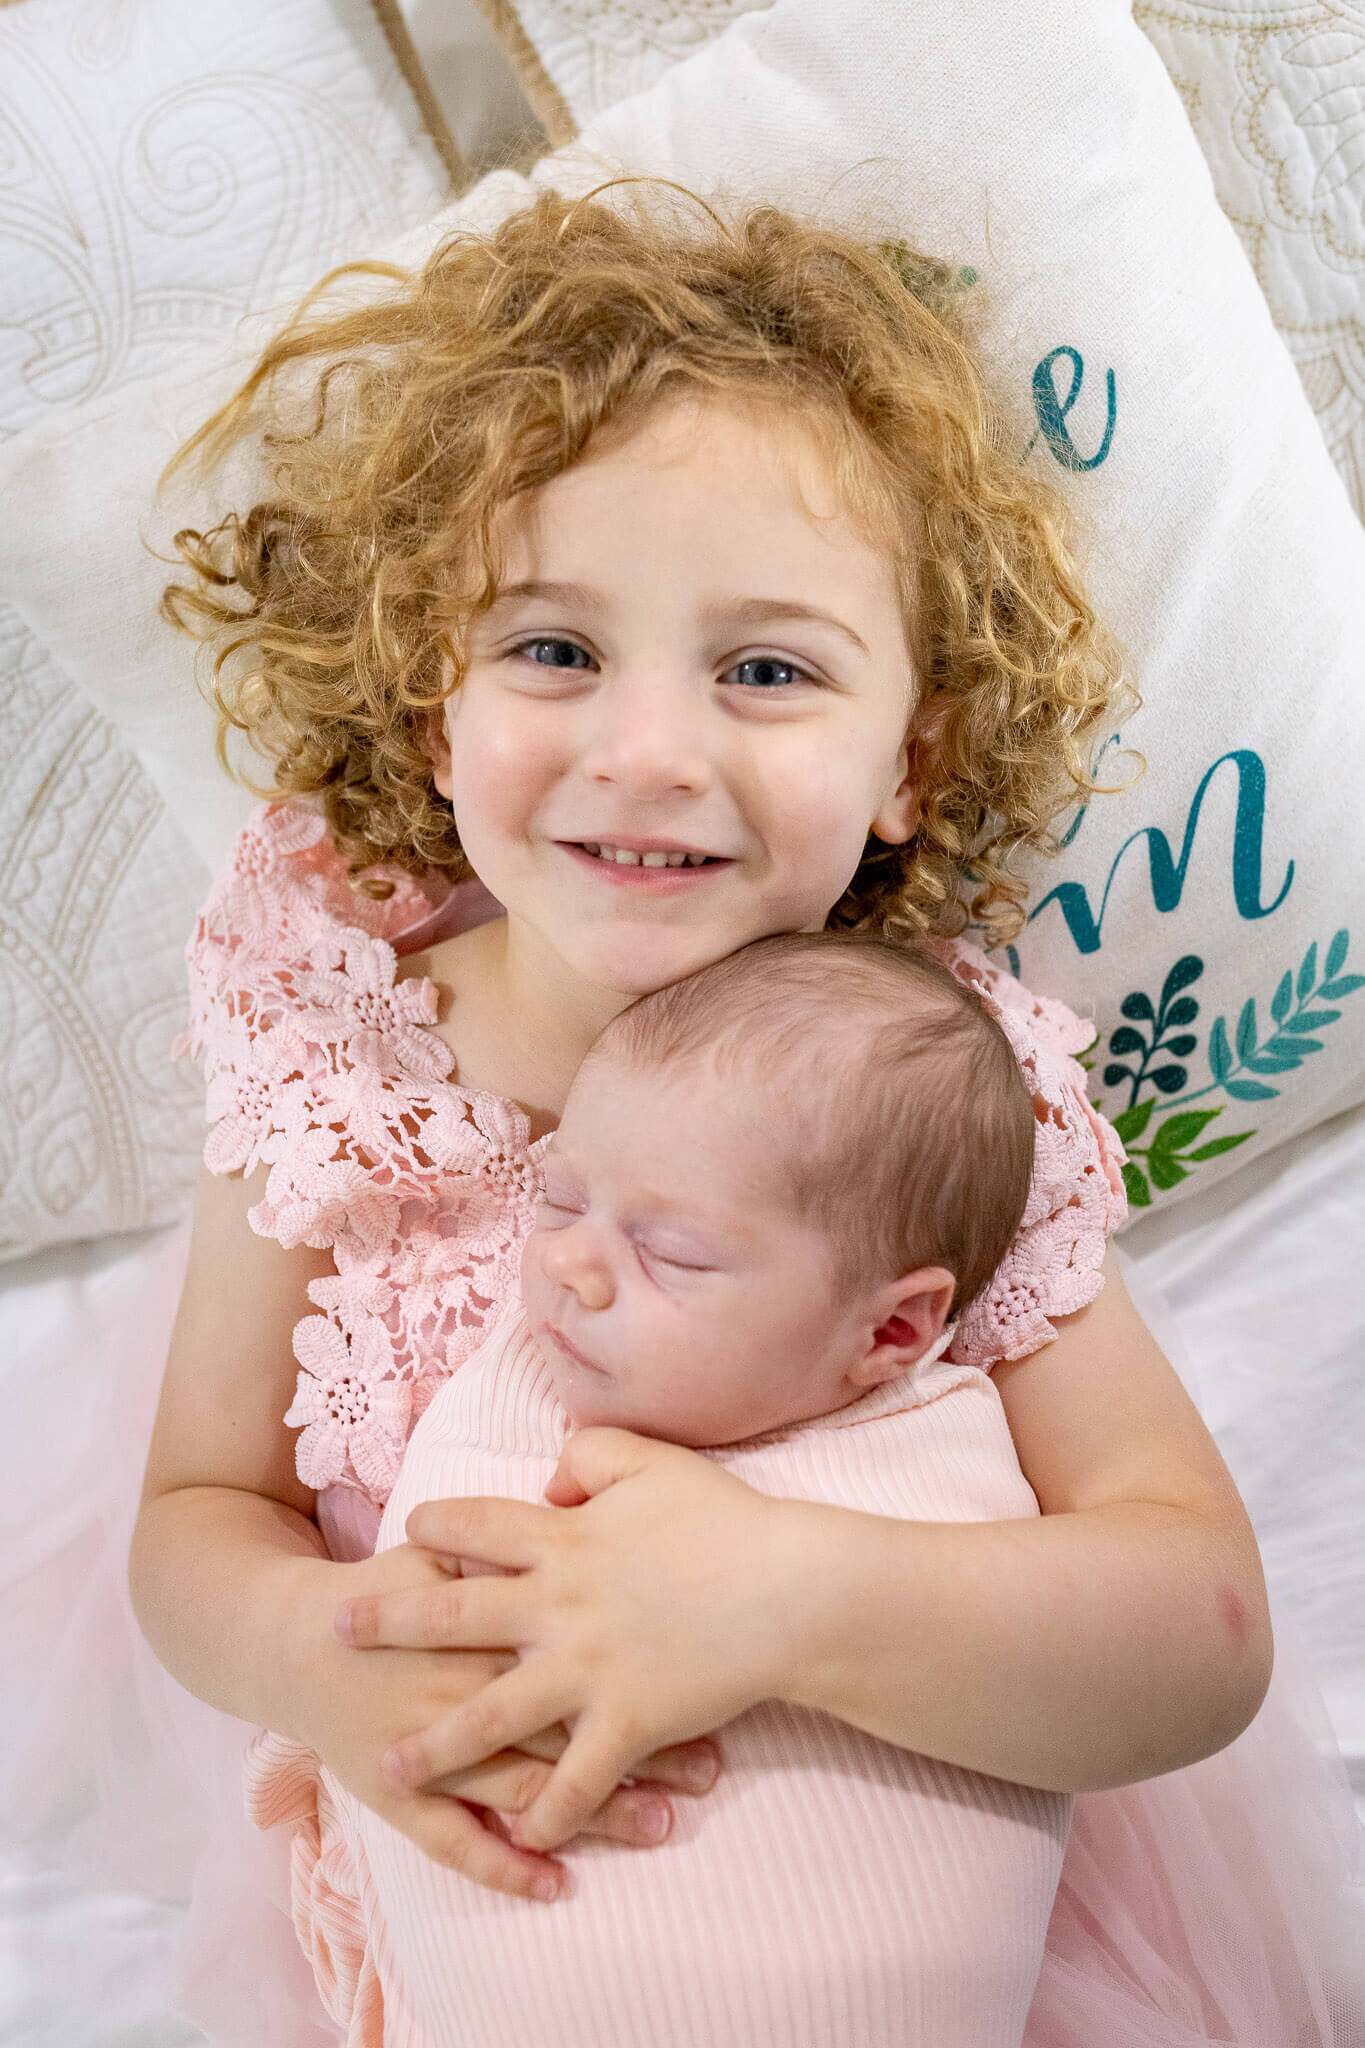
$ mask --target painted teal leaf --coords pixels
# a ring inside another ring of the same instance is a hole
[[[1314,987],[1317,972],[1316,963],[1317,950],[1315,941],[1309,947],[1300,968],[1297,981],[1297,995],[1300,1002],[1307,999]]]
[[[1239,1018],[1236,1034],[1236,1049],[1239,1060],[1244,1062],[1256,1051],[1257,1029],[1254,998],[1249,998],[1244,1005]]]
[[[1181,997],[1171,1007],[1165,1018],[1165,1024],[1167,1029],[1177,1029],[1193,1022],[1198,1015],[1199,1003],[1191,997]]]
[[[1271,1012],[1276,1023],[1282,1023],[1292,1007],[1293,997],[1293,978],[1290,972],[1286,971],[1281,980],[1271,1001]]]
[[[1120,1007],[1122,1016],[1135,1021],[1154,1021],[1154,1012],[1149,998],[1143,992],[1133,991],[1125,997]]]
[[[1225,1083],[1233,1064],[1223,1017],[1219,1016],[1215,1021],[1210,1034],[1208,1049],[1210,1068],[1216,1082]]]
[[[1135,1076],[1133,1070],[1120,1064],[1110,1064],[1104,1069],[1103,1082],[1105,1087],[1117,1087],[1125,1080],[1133,1080]]]
[[[1176,1186],[1188,1176],[1188,1169],[1172,1156],[1154,1151],[1149,1156],[1149,1167],[1153,1184],[1163,1191]]]
[[[1111,1036],[1108,1049],[1112,1055],[1120,1056],[1131,1053],[1146,1051],[1146,1042],[1142,1035],[1130,1025],[1119,1026]]]
[[[1167,976],[1162,989],[1161,1004],[1163,1011],[1174,996],[1201,976],[1204,970],[1203,963],[1199,956],[1187,955],[1181,957],[1173,966]]]
[[[1129,1204],[1138,1208],[1150,1206],[1152,1197],[1146,1178],[1139,1167],[1133,1161],[1126,1161],[1121,1169]]]
[[[1307,1034],[1321,1030],[1338,1020],[1341,1013],[1337,1010],[1323,1010],[1321,1011],[1305,1011],[1293,1018],[1286,1020],[1282,1030],[1296,1035]]]
[[[1122,1111],[1113,1121],[1114,1128],[1122,1142],[1126,1145],[1141,1136],[1150,1120],[1155,1106],[1155,1097],[1135,1104]]]
[[[1331,1001],[1336,1001],[1365,985],[1365,976],[1349,975],[1324,983],[1318,991],[1318,995]]]
[[[1323,1041],[1308,1037],[1298,1037],[1283,1033],[1278,1035],[1262,1051],[1267,1055],[1301,1058],[1309,1053],[1322,1051]]]
[[[1194,1034],[1181,1034],[1166,1041],[1161,1049],[1170,1056],[1176,1059],[1188,1058],[1195,1050],[1198,1041]]]
[[[1279,1091],[1256,1081],[1236,1078],[1230,1078],[1223,1084],[1230,1095],[1239,1100],[1256,1101],[1272,1099],[1278,1096]]]
[[[1222,1112],[1219,1108],[1207,1110],[1186,1110],[1169,1117],[1162,1124],[1152,1147],[1153,1153],[1182,1151]]]
[[[1330,980],[1339,973],[1347,957],[1349,934],[1344,927],[1336,932],[1330,944],[1324,965],[1324,978]]]
[[[1187,1069],[1180,1065],[1168,1065],[1154,1071],[1148,1077],[1160,1092],[1168,1095],[1177,1093],[1185,1084],[1187,1077]]]
[[[1212,1140],[1207,1144],[1191,1152],[1187,1156],[1191,1162],[1203,1162],[1227,1152],[1242,1144],[1256,1134],[1248,1131],[1228,1135]]]
[[[1275,1056],[1263,1052],[1245,1061],[1245,1067],[1250,1071],[1257,1074],[1277,1074],[1296,1070],[1302,1063],[1302,1059],[1292,1053]]]

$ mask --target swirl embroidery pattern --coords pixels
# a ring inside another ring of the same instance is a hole
[[[1356,0],[1135,0],[1134,18],[1159,53],[1181,94],[1212,174],[1220,205],[1240,236],[1357,512],[1365,519],[1365,219],[1360,205],[1360,170],[1365,150],[1365,15]]]

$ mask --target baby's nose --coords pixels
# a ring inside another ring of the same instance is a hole
[[[544,1256],[546,1269],[553,1281],[574,1294],[584,1308],[596,1310],[608,1308],[614,1298],[614,1285],[609,1264],[595,1244],[586,1226],[580,1222],[554,1232],[547,1245]]]

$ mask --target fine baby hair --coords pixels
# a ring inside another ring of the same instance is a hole
[[[974,990],[924,952],[855,934],[786,934],[759,940],[692,976],[640,999],[607,1026],[589,1055],[686,1073],[692,1068],[741,1085],[762,1104],[777,1093],[771,1123],[793,1209],[828,1237],[850,1292],[923,1267],[944,1266],[958,1282],[950,1313],[958,1316],[995,1274],[1024,1215],[1032,1173],[1035,1123],[1032,1103],[1009,1039]]]
[[[392,884],[362,872],[387,861],[414,873],[469,874],[451,809],[434,789],[427,745],[433,713],[461,681],[463,629],[495,600],[500,572],[495,523],[501,507],[568,470],[605,429],[629,431],[661,399],[722,393],[798,415],[818,436],[849,508],[891,554],[918,695],[910,757],[923,796],[916,835],[903,847],[873,840],[830,925],[898,937],[962,930],[969,911],[996,940],[1018,931],[1026,885],[1008,869],[1015,848],[1051,846],[1050,822],[1095,785],[1086,762],[1121,678],[1121,662],[1083,595],[1064,537],[1065,501],[1015,457],[974,362],[962,300],[933,260],[759,205],[726,223],[703,201],[695,218],[641,198],[636,180],[574,202],[548,191],[488,234],[456,233],[411,277],[392,269],[393,293],[338,310],[327,291],[367,265],[331,273],[262,356],[246,383],[176,458],[207,460],[262,436],[272,471],[272,495],[210,529],[176,536],[194,580],[166,589],[166,616],[217,648],[213,671],[221,750],[234,727],[273,765],[272,794],[319,797],[334,841],[362,888],[379,896]]]

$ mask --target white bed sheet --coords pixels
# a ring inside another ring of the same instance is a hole
[[[1365,1299],[1360,1272],[1365,1195],[1365,1110],[1356,1110],[1281,1148],[1202,1197],[1135,1224],[1124,1237],[1131,1286],[1198,1403],[1243,1493],[1260,1539],[1278,1629],[1292,1632],[1311,1659],[1365,1816],[1365,1403]],[[0,1859],[0,2040],[17,2048],[187,2048],[200,2037],[166,2009],[163,1969],[177,1909],[71,1890],[33,1852]],[[0,1387],[9,1424],[3,1497],[21,1497],[73,1418],[88,1405],[100,1367],[101,1332],[134,1310],[139,1290],[176,1250],[173,1235],[66,1246],[0,1272]]]

